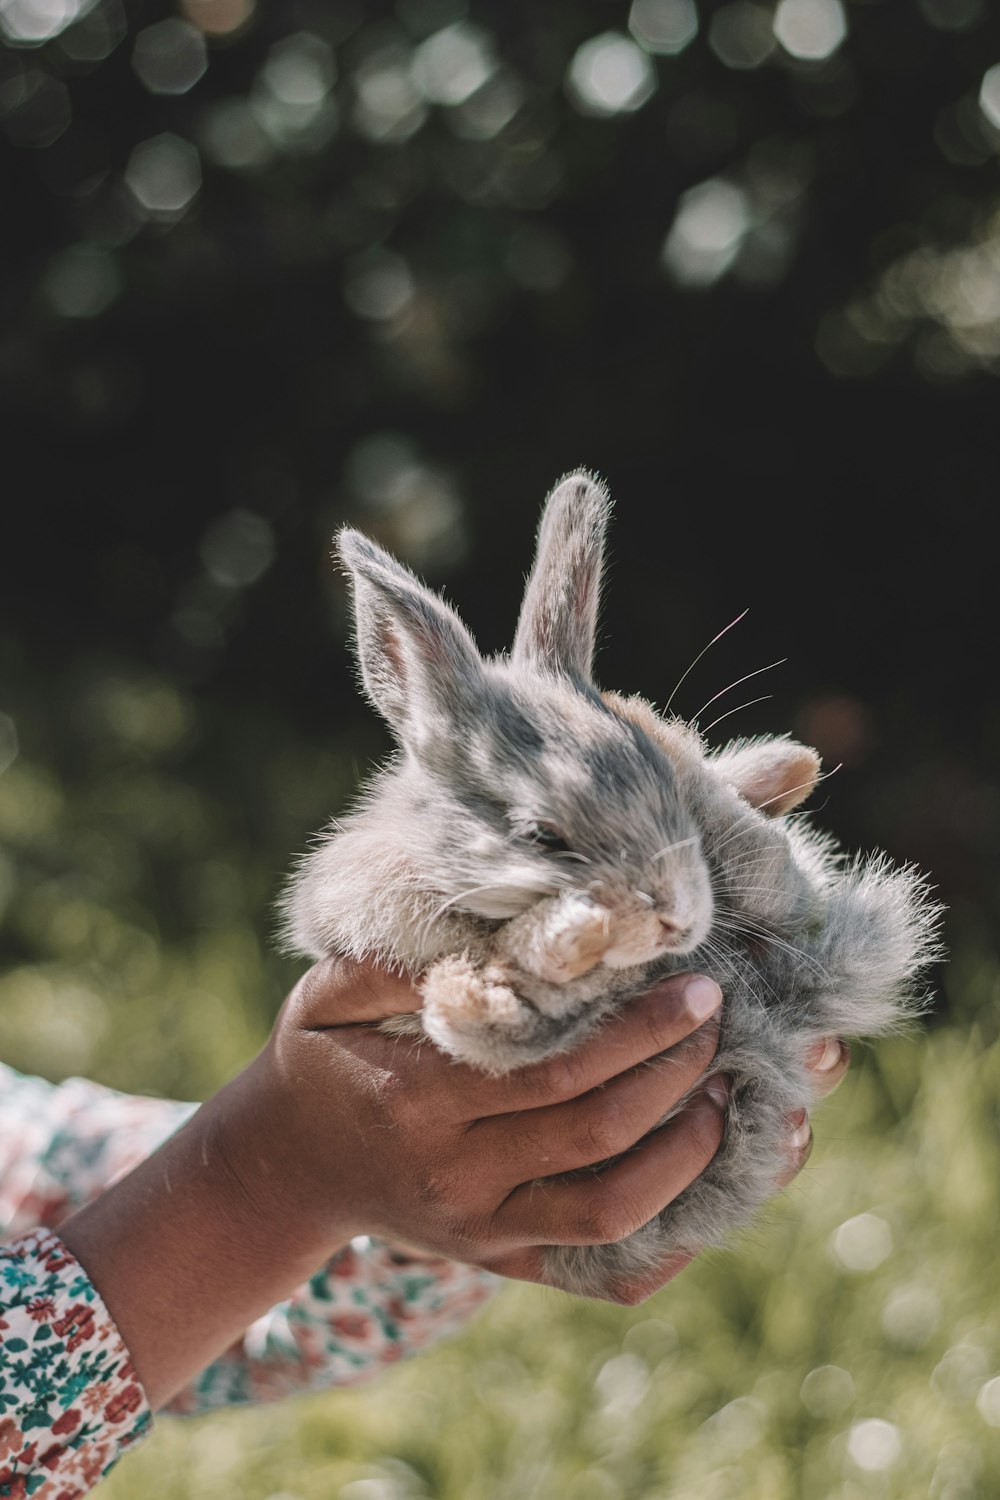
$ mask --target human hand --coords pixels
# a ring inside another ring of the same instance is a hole
[[[102,1293],[121,1331],[155,1409],[236,1340],[254,1319],[301,1284],[356,1233],[369,1233],[526,1280],[544,1280],[543,1246],[616,1240],[651,1218],[702,1171],[718,1148],[724,1128],[725,1087],[721,1079],[696,1087],[716,1051],[719,997],[715,985],[679,975],[645,996],[575,1051],[494,1080],[377,1028],[378,1021],[414,1010],[418,1000],[409,982],[367,965],[331,961],[311,969],[286,1003],[268,1045],[245,1072],[219,1092],[152,1156],[61,1225],[61,1235]],[[641,1285],[622,1285],[610,1294],[625,1304],[639,1301],[677,1274],[692,1257],[672,1256]],[[808,1123],[789,1122],[789,1179],[809,1153]],[[824,1092],[843,1076],[843,1053],[817,1051]],[[653,1130],[665,1112],[693,1089],[685,1109],[660,1130]],[[596,1172],[563,1175],[617,1156]]]
[[[365,964],[330,959],[310,971],[292,994],[248,1082],[264,1116],[281,1115],[281,1180],[294,1199],[283,1219],[318,1245],[364,1233],[524,1279],[546,1280],[542,1249],[547,1245],[602,1243],[622,1238],[653,1217],[703,1171],[719,1146],[724,1125],[725,1080],[712,1079],[667,1126],[648,1134],[705,1073],[717,1047],[719,991],[712,981],[679,975],[633,1003],[629,1010],[573,1052],[491,1079],[426,1046],[386,1036],[374,1023],[413,1010],[420,1001],[409,981]],[[252,1129],[234,1139],[233,1168],[251,1196],[260,1182]],[[819,1047],[811,1058],[822,1093],[840,1081],[847,1060],[836,1043]],[[789,1121],[788,1180],[801,1168],[812,1144],[807,1120],[802,1115]],[[675,1254],[642,1287],[622,1286],[613,1293],[619,1301],[638,1300],[676,1274],[692,1257]],[[601,1170],[568,1179],[563,1175],[590,1166]]]

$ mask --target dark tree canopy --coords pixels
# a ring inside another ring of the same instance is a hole
[[[980,0],[879,3],[647,0],[541,5],[520,1],[182,0],[178,9],[114,0],[4,0],[0,8],[0,155],[4,171],[2,394],[6,541],[0,553],[0,707],[24,751],[74,774],[116,737],[102,682],[143,681],[188,727],[169,738],[176,773],[235,809],[247,841],[273,868],[347,792],[353,759],[382,747],[355,694],[343,645],[343,591],[328,562],[329,535],[345,518],[371,531],[456,599],[488,649],[507,645],[539,502],[556,476],[581,462],[607,476],[618,505],[601,672],[606,682],[663,700],[700,647],[747,605],[752,613],[693,672],[675,706],[689,715],[727,683],[783,656],[789,663],[722,698],[701,721],[769,692],[712,734],[793,728],[842,765],[823,815],[854,844],[882,844],[931,868],[960,913],[982,898],[1000,830],[998,794],[988,783],[1000,736],[986,645],[995,564],[984,534],[995,489],[1000,322],[1000,19]],[[348,771],[290,790],[274,769],[289,745],[334,748]]]

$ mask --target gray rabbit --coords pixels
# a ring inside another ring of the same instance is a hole
[[[485,660],[455,612],[384,551],[356,531],[341,531],[338,552],[353,582],[357,653],[365,691],[398,740],[399,753],[300,867],[283,903],[287,939],[303,955],[368,955],[422,974],[423,1009],[393,1029],[429,1036],[442,1050],[482,1070],[500,1073],[573,1047],[634,996],[674,970],[695,970],[714,976],[725,996],[720,1046],[712,1069],[733,1079],[725,1142],[702,1176],[647,1226],[614,1245],[549,1250],[551,1278],[570,1290],[597,1295],[658,1265],[670,1251],[715,1245],[772,1193],[785,1163],[785,1115],[812,1102],[805,1052],[821,1036],[875,1036],[920,1007],[913,981],[935,953],[939,911],[920,876],[879,856],[847,861],[826,837],[784,816],[810,793],[820,769],[816,752],[782,737],[737,743],[711,753],[692,726],[658,716],[646,702],[598,691],[591,672],[610,499],[602,483],[580,471],[560,481],[547,500],[511,655]]]

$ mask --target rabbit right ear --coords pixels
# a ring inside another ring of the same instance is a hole
[[[612,504],[604,484],[581,470],[564,478],[548,496],[539,528],[535,562],[526,589],[512,653],[512,660],[591,681],[603,566],[605,537]]]
[[[468,715],[483,681],[483,662],[471,635],[454,610],[423,585],[412,573],[361,533],[346,528],[337,535],[337,550],[353,581],[357,654],[365,693],[401,743],[417,750],[430,733],[454,731],[455,723]]]

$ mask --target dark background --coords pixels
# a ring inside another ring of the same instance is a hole
[[[509,642],[539,503],[556,476],[581,463],[606,475],[618,502],[600,669],[604,683],[664,701],[691,658],[745,607],[751,612],[690,674],[673,706],[688,716],[732,680],[788,656],[705,712],[702,723],[762,693],[774,697],[732,715],[709,736],[793,729],[842,767],[816,798],[823,821],[854,847],[880,846],[931,871],[951,909],[951,940],[971,964],[994,943],[1000,802],[992,777],[1000,731],[993,682],[1000,293],[1000,132],[991,124],[988,70],[1000,60],[1000,20],[975,0],[848,4],[846,40],[822,60],[752,49],[771,13],[757,6],[700,7],[698,35],[676,54],[650,52],[641,107],[604,106],[572,83],[577,48],[611,31],[621,43],[640,8],[605,0],[569,5],[443,0],[358,5],[190,0],[186,10],[105,0],[62,30],[23,2],[0,17],[0,168],[3,185],[0,368],[4,521],[0,556],[0,764],[7,758],[5,954],[16,965],[66,958],[50,919],[67,895],[176,943],[242,913],[262,936],[281,871],[387,742],[356,694],[345,644],[344,592],[329,562],[329,537],[345,519],[374,533],[456,601],[487,650]],[[742,233],[714,268],[702,246],[687,274],[663,250],[704,183],[741,193]],[[149,191],[148,142],[189,175],[173,207]],[[188,85],[184,61],[205,31],[207,67]],[[460,98],[470,46],[483,82]],[[85,940],[103,964],[96,917]]]

